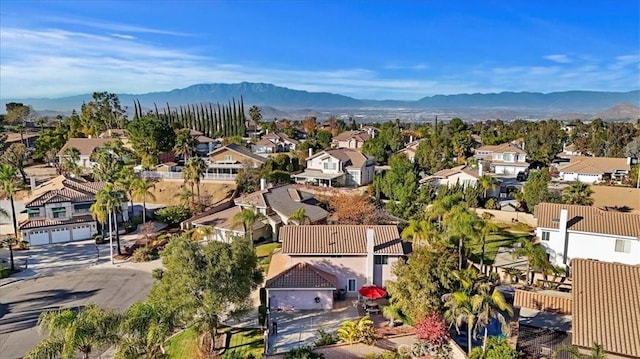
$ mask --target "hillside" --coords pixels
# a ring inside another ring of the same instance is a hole
[[[600,118],[604,120],[631,120],[640,119],[640,107],[635,106],[623,103],[594,114],[592,118]]]

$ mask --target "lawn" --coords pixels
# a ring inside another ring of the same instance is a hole
[[[228,331],[232,334],[228,339],[228,343],[227,353],[232,352],[239,352],[243,354],[243,357],[252,354],[256,358],[260,358],[263,351],[263,335],[260,329],[240,328],[221,328],[220,332]],[[166,346],[169,358],[174,359],[190,359],[197,356],[196,342],[197,338],[196,332],[192,329],[187,329],[169,340]]]
[[[258,258],[258,262],[260,266],[264,271],[264,273],[268,273],[271,258],[271,254],[277,249],[281,247],[281,243],[273,242],[269,242],[256,246],[256,254]]]
[[[489,236],[486,242],[485,249],[485,264],[492,264],[497,253],[499,247],[511,247],[516,242],[521,239],[525,239],[530,237],[528,233],[523,233],[504,231],[504,230],[499,233]],[[471,251],[471,259],[478,264],[481,254],[481,244],[472,244],[467,246]]]
[[[169,358],[176,359],[189,359],[193,358],[197,356],[197,350],[196,343],[197,335],[194,329],[187,329],[179,334],[171,338],[167,343],[166,347]]]

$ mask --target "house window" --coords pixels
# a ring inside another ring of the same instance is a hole
[[[350,292],[354,292],[357,290],[356,287],[356,283],[357,285],[356,279],[352,278],[351,278],[347,280],[347,291]]]
[[[631,251],[631,241],[619,239],[616,240],[615,248],[615,252],[624,253],[630,253]]]
[[[62,218],[66,217],[66,208],[64,207],[57,207],[59,208],[52,208],[53,218]]]
[[[335,170],[336,168],[336,163],[330,163],[326,162],[323,164],[323,168],[326,170]]]
[[[546,231],[543,231],[542,234],[542,241],[549,241],[550,237],[550,232]]]
[[[379,265],[387,265],[388,263],[388,256],[384,255],[378,255],[374,256],[374,264]]]
[[[224,157],[224,161],[231,162],[232,160],[232,155],[225,155]]]
[[[27,209],[28,216],[29,218],[38,217],[40,216],[40,208],[29,208],[31,209]]]

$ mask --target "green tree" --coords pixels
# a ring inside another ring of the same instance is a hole
[[[117,214],[122,213],[123,206],[122,203],[126,196],[123,190],[117,188],[111,183],[107,183],[102,189],[97,192],[95,197],[96,199],[90,209],[95,219],[103,223],[108,222],[109,216],[113,216],[114,220],[114,228],[110,228],[109,231],[110,235],[115,232],[118,254],[122,254],[121,250],[119,232],[118,234],[119,228],[117,218]]]
[[[165,270],[160,280],[155,282],[150,295],[150,302],[164,307],[177,315],[178,320],[188,326],[193,326],[203,339],[208,339],[209,352],[213,350],[218,329],[222,319],[245,313],[252,308],[251,294],[263,280],[262,271],[258,268],[256,254],[249,240],[240,238],[230,243],[211,241],[204,246],[185,237],[178,237],[171,240],[162,253],[162,260]],[[203,345],[207,340],[202,340]]]
[[[406,261],[397,261],[392,268],[392,273],[396,276],[396,280],[387,282],[387,289],[391,297],[391,303],[397,305],[403,313],[414,321],[425,317],[434,310],[440,310],[442,305],[441,296],[457,288],[457,280],[455,273],[457,266],[456,254],[451,249],[437,243],[432,246],[418,246]]]
[[[47,338],[26,353],[24,359],[67,358],[76,358],[78,352],[85,359],[94,351],[118,342],[118,327],[121,317],[118,313],[100,308],[93,303],[78,310],[66,309],[43,312],[38,319],[38,327],[47,334]]]
[[[531,126],[528,130],[525,135],[526,150],[529,158],[546,166],[548,166],[556,155],[561,152],[563,148],[563,144],[566,140],[567,136],[566,132],[562,128],[562,122],[554,120],[540,121]]]
[[[444,222],[445,232],[446,236],[451,240],[457,240],[459,265],[458,266],[458,270],[462,270],[464,259],[464,252],[465,244],[472,241],[477,238],[477,233],[476,228],[481,220],[476,214],[471,212],[466,208],[462,206],[454,206]]]
[[[12,125],[21,124],[30,117],[33,111],[30,106],[22,104],[24,103],[9,102],[5,104],[6,112],[5,119],[6,123]]]
[[[527,259],[527,284],[531,285],[533,280],[532,271],[547,272],[553,268],[548,258],[548,254],[545,250],[544,247],[539,244],[534,244],[530,239],[523,239],[518,242],[519,246],[513,253],[513,258],[524,257]]]
[[[288,224],[296,224],[300,225],[305,224],[311,224],[311,220],[309,216],[306,215],[304,207],[300,207],[294,211],[288,219]]]
[[[26,174],[24,169],[27,161],[29,160],[30,156],[29,152],[23,143],[12,143],[4,152],[1,159],[2,162],[9,164],[16,169],[20,174],[22,178],[23,183],[27,183],[27,179]]]
[[[140,358],[151,359],[161,359],[166,358],[166,352],[163,344],[166,340],[173,332],[177,324],[175,315],[164,306],[156,303],[144,302],[137,302],[132,305],[124,315],[120,327],[122,335],[118,343],[114,359],[136,359]]]
[[[249,234],[250,243],[253,243],[253,232],[254,224],[259,221],[263,220],[265,217],[262,213],[258,212],[254,206],[252,209],[244,208],[239,212],[234,215],[231,226],[234,228],[242,224],[244,232]]]
[[[91,159],[94,163],[92,170],[94,178],[98,181],[103,182],[114,182],[118,181],[125,166],[128,152],[123,146],[121,141],[110,141],[100,147],[91,155]]]
[[[484,198],[488,197],[487,196],[487,192],[490,190],[494,189],[498,184],[497,180],[494,177],[486,175],[484,175],[479,178],[478,182],[483,190]],[[483,164],[479,164],[480,166]]]
[[[83,104],[81,108],[80,121],[82,127],[81,131],[87,136],[97,136],[108,129],[124,128],[127,121],[126,111],[121,107],[118,96],[116,94],[105,92],[94,92],[92,96],[92,101]]]
[[[415,213],[415,208],[418,204],[416,200],[418,196],[418,178],[413,165],[404,154],[398,154],[391,157],[390,164],[390,168],[384,175],[380,183],[381,189],[385,196],[391,200],[387,203],[387,208],[391,214],[404,218],[408,218]]]
[[[446,218],[453,208],[461,204],[463,199],[461,193],[457,193],[445,196],[437,199],[431,203],[426,212],[426,218],[430,220],[438,220],[438,226],[441,231],[444,230],[442,223],[445,218]]]
[[[261,111],[259,107],[255,105],[252,105],[249,109],[249,115],[251,119],[256,125],[257,126],[259,126],[261,122],[263,117],[262,116]]]
[[[150,168],[156,164],[158,154],[171,151],[174,147],[176,140],[176,133],[168,122],[160,120],[156,115],[149,114],[147,115],[133,119],[127,126],[127,138],[133,150],[142,161],[144,168]]]
[[[438,235],[437,230],[433,222],[428,221],[424,220],[409,220],[408,225],[402,231],[401,235],[402,239],[406,240],[410,239],[414,245],[428,244],[429,245],[438,239]]]
[[[588,184],[580,182],[574,182],[569,186],[562,190],[562,201],[567,204],[580,205],[589,206],[593,204],[593,199],[590,197],[593,192]]]
[[[493,234],[498,232],[499,228],[493,223],[487,220],[479,220],[475,222],[475,228],[477,235],[479,238],[481,243],[481,247],[480,266],[481,270],[484,270],[484,264],[486,244],[486,240]]]
[[[518,359],[521,357],[517,351],[510,347],[506,339],[495,337],[490,337],[488,339],[483,347],[474,347],[469,355],[469,359]]]
[[[81,170],[78,164],[80,157],[80,151],[74,147],[63,149],[63,151],[60,154],[61,158],[60,169],[62,174],[67,175],[73,175],[79,177],[81,173]]]
[[[201,202],[200,187],[201,180],[206,172],[207,166],[203,159],[197,156],[191,157],[187,160],[183,169],[183,177],[186,183],[190,183],[193,191],[193,186],[195,185],[197,190],[198,204],[202,203]]]
[[[184,128],[177,131],[176,134],[175,144],[173,150],[176,155],[182,156],[185,162],[195,153],[196,149],[198,143],[195,137],[191,135],[190,130],[186,128]]]
[[[607,357],[606,352],[603,345],[594,342],[592,346],[590,354],[583,354],[578,347],[574,346],[561,346],[554,352],[553,357],[555,359],[562,353],[569,355],[571,359],[606,359]]]
[[[519,197],[529,211],[533,211],[534,207],[539,203],[549,201],[551,197],[548,188],[550,180],[547,170],[542,170],[530,173]]]
[[[146,200],[147,198],[155,199],[152,189],[155,189],[155,184],[147,179],[141,178],[135,178],[131,184],[132,191],[132,195],[138,198],[142,198],[143,204],[143,208],[142,219],[143,223],[146,223]]]
[[[11,208],[11,217],[14,233],[13,238],[6,243],[9,249],[10,255],[10,264],[11,272],[15,270],[13,251],[12,245],[18,237],[18,233],[16,213],[14,201],[14,196],[20,188],[20,184],[17,175],[16,169],[8,164],[0,164],[0,194],[1,194],[9,199]]]

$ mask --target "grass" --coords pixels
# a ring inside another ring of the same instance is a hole
[[[485,264],[492,264],[497,253],[499,247],[510,247],[519,240],[529,238],[528,233],[509,232],[509,231],[504,230],[499,233],[489,236],[486,242],[485,249]],[[481,251],[481,244],[472,244],[467,247],[471,250],[471,259],[475,262],[479,262]]]
[[[269,242],[271,243],[266,243],[256,246],[256,253],[258,260],[259,266],[263,269],[264,273],[268,273],[271,257],[272,253],[277,249],[281,247],[281,243],[273,242]]]
[[[168,357],[174,359],[190,359],[195,357],[197,353],[197,335],[194,329],[189,328],[180,333],[169,340],[166,347],[167,349]]]

